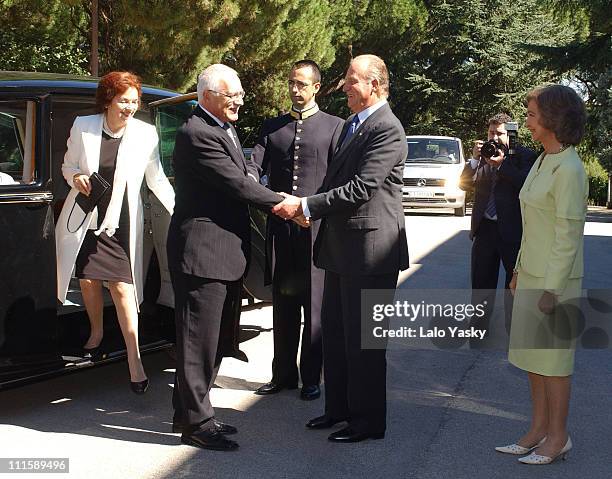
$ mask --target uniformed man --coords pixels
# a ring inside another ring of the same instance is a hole
[[[286,221],[271,215],[268,220],[267,230],[268,282],[273,281],[273,323],[274,357],[272,365],[272,380],[255,391],[259,395],[274,394],[284,389],[296,389],[298,384],[297,354],[300,336],[301,310],[304,309],[304,323],[299,368],[302,384],[300,397],[304,400],[312,400],[321,396],[319,387],[322,364],[322,348],[320,324],[320,314],[324,277],[324,271],[314,267],[312,260],[312,246],[319,227],[319,221],[313,222],[310,228],[302,228],[292,221]],[[320,88],[321,74],[317,64],[310,60],[301,60],[294,64],[287,80],[292,104],[290,113],[264,121],[257,145],[253,148],[252,157],[262,169],[262,174],[267,176],[268,185],[273,191],[289,193],[299,197],[315,194],[322,184],[344,121],[319,110],[315,97]]]

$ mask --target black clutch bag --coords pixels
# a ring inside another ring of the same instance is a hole
[[[106,192],[110,187],[110,184],[100,175],[95,171],[89,178],[91,189],[89,196],[79,193],[76,197],[75,201],[86,215],[87,214],[92,211]]]
[[[88,213],[92,211],[106,192],[110,187],[110,184],[101,176],[95,171],[89,178],[91,189],[89,196],[87,196],[79,192],[76,197],[67,221],[67,230],[71,233],[75,233],[84,223]],[[73,231],[69,229],[70,220],[76,204],[81,208],[85,215],[78,227]]]

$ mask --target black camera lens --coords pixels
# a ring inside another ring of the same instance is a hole
[[[481,148],[481,155],[486,158],[490,158],[496,155],[496,154],[498,150],[498,146],[495,141],[491,140],[484,142]]]

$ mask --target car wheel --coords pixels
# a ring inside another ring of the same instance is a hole
[[[462,207],[454,209],[454,216],[460,217],[464,217],[466,212],[466,208],[465,203]]]

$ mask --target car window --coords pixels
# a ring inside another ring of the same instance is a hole
[[[34,183],[36,179],[35,157],[36,127],[36,105],[35,101],[16,100],[14,101],[0,101],[0,187]]]
[[[460,163],[460,157],[458,141],[450,139],[409,138],[407,139],[408,147],[408,151],[407,162],[422,163],[453,164]]]
[[[160,158],[165,174],[169,177],[173,177],[172,158],[177,130],[192,112],[197,103],[193,101],[171,104],[166,104],[157,106],[156,117],[156,125],[160,141]]]
[[[52,106],[53,118],[51,132],[51,142],[52,182],[54,198],[57,200],[61,200],[65,199],[70,189],[62,174],[61,169],[67,148],[67,142],[71,128],[76,117],[94,114],[96,111],[94,103],[94,99],[83,96],[58,96],[53,98]]]

